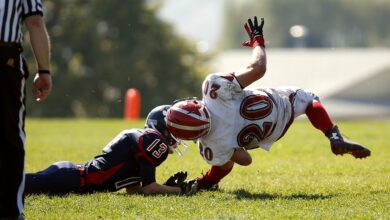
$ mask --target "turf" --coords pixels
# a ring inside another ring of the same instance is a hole
[[[201,192],[193,196],[160,195],[156,196],[128,195],[123,191],[112,193],[99,193],[87,195],[70,194],[63,196],[32,195],[25,198],[25,216],[29,219],[390,219],[390,154],[389,141],[390,121],[339,121],[338,124],[341,131],[353,140],[367,145],[372,151],[372,156],[367,159],[359,160],[349,155],[336,156],[331,153],[329,143],[322,133],[316,130],[306,120],[300,120],[294,123],[283,139],[273,145],[269,153],[261,149],[252,150],[253,162],[249,167],[235,166],[232,172],[220,184],[220,190],[212,192]],[[26,127],[27,134],[26,153],[26,172],[35,172],[45,168],[53,162],[64,160],[76,162],[85,162],[101,152],[101,149],[118,133],[125,128],[143,127],[143,121],[101,120],[52,119],[48,120],[28,119]],[[173,173],[182,170],[188,171],[190,179],[196,177],[207,171],[208,166],[198,154],[196,145],[192,144],[190,149],[183,158],[173,154],[157,170],[157,180],[162,182]]]

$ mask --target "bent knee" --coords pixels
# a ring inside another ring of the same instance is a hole
[[[235,161],[236,163],[242,166],[247,166],[251,164],[252,163],[252,159],[249,155],[249,157],[243,157],[238,160]]]
[[[251,164],[252,162],[252,158],[248,152],[243,148],[239,149],[237,149],[234,153],[231,159],[234,162],[242,166],[247,166]]]
[[[252,162],[252,158],[250,157],[246,159],[242,161],[243,162],[239,165],[243,166],[247,166],[251,164]]]

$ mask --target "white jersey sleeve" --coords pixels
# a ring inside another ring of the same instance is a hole
[[[212,100],[216,100],[222,103],[228,104],[232,100],[238,96],[239,96],[242,91],[241,86],[234,75],[232,74],[214,73],[216,74],[211,74],[207,76],[203,83],[202,87],[203,93],[203,99]]]
[[[228,161],[234,153],[234,149],[238,147],[236,143],[236,137],[235,133],[237,129],[236,123],[239,121],[239,114],[235,113],[243,96],[243,91],[239,83],[233,74],[228,74],[216,73],[208,75],[202,85],[203,93],[203,101],[208,109],[211,116],[211,130],[209,134],[199,139],[199,148],[204,159],[209,163],[213,165],[222,165]],[[222,142],[219,140],[225,140]]]

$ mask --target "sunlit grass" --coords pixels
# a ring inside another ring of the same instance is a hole
[[[128,195],[123,191],[112,193],[99,193],[87,195],[72,194],[63,196],[34,195],[25,197],[25,214],[28,219],[282,219],[390,219],[390,155],[389,140],[390,122],[383,121],[338,122],[339,128],[351,139],[369,146],[373,154],[369,159],[357,160],[348,155],[342,157],[332,155],[327,139],[307,122],[303,120],[294,123],[285,137],[274,145],[269,153],[260,149],[252,150],[253,164],[248,167],[236,166],[231,173],[220,184],[220,190],[213,192],[204,192],[188,197],[160,195],[156,196]],[[29,119],[26,126],[28,137],[27,141],[26,172],[36,172],[59,160],[67,160],[80,163],[85,162],[101,152],[104,145],[123,129],[143,126],[143,121],[129,122],[118,120],[45,120]],[[183,158],[173,154],[157,169],[157,180],[162,182],[173,173],[182,170],[188,171],[190,179],[199,176],[209,168],[198,153],[196,146],[192,144],[190,149]]]

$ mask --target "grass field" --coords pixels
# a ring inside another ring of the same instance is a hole
[[[128,195],[123,191],[112,193],[99,193],[87,195],[79,195],[71,194],[63,196],[32,195],[25,198],[25,214],[28,219],[390,219],[390,150],[389,143],[390,121],[338,121],[339,128],[351,139],[369,146],[373,154],[369,159],[358,160],[349,155],[336,156],[331,153],[329,144],[326,138],[305,120],[301,120],[294,123],[283,139],[273,145],[270,152],[259,149],[251,151],[253,162],[249,167],[235,166],[231,174],[220,182],[220,190],[213,192],[203,192],[188,197],[160,195],[156,196]],[[27,119],[26,172],[35,172],[45,168],[51,163],[62,160],[77,162],[86,162],[99,153],[105,144],[124,128],[143,127],[143,121],[129,122],[118,120],[73,120],[69,119],[53,120],[45,120]],[[194,144],[191,148],[183,158],[173,154],[157,170],[157,180],[162,182],[173,173],[182,170],[188,171],[191,179],[208,170],[208,166],[199,155]]]

